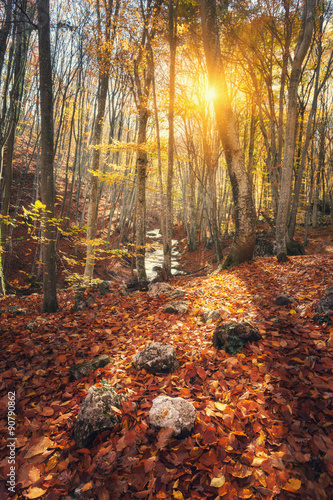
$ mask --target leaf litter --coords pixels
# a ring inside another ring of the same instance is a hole
[[[86,290],[85,294],[93,298],[83,310],[74,311],[75,293],[59,292],[62,308],[57,314],[41,315],[41,296],[36,294],[25,298],[5,297],[1,300],[1,370],[0,417],[1,421],[0,498],[40,498],[50,500],[80,498],[109,499],[248,499],[289,499],[320,500],[333,498],[333,450],[332,326],[329,321],[321,322],[316,319],[316,303],[333,281],[332,260],[328,255],[292,257],[283,267],[272,258],[262,258],[210,277],[173,279],[171,285],[185,290],[190,306],[185,315],[167,314],[163,309],[170,299],[165,296],[149,297],[147,292],[136,292],[124,298],[115,284],[108,293]],[[120,392],[131,391],[130,399],[123,404],[119,424],[111,431],[105,431],[97,437],[91,449],[78,449],[73,439],[73,427],[77,414],[90,386],[104,380]],[[197,419],[192,434],[182,439],[175,439],[169,429],[158,430],[149,425],[148,415],[153,399],[161,394],[191,400],[197,411]],[[202,313],[207,309],[221,309],[221,319],[254,322],[263,339],[244,348],[233,356],[212,346],[212,337],[216,322],[202,322]],[[135,352],[153,341],[171,343],[175,347],[180,366],[173,374],[151,374],[133,369],[131,361]],[[7,440],[8,392],[15,392],[16,416],[15,435],[16,496],[9,495],[5,484],[9,470]],[[112,363],[77,381],[70,381],[69,367],[102,353],[111,356]],[[274,299],[283,292],[297,301],[285,306],[277,306]],[[13,306],[27,312],[16,316]]]

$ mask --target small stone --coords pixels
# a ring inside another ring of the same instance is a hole
[[[333,311],[333,286],[331,286],[325,290],[323,297],[319,300],[316,310],[317,309],[318,314],[319,313],[326,313],[329,311]]]
[[[89,447],[92,443],[97,434],[112,428],[119,423],[119,417],[111,407],[121,408],[122,402],[127,400],[126,394],[117,394],[111,386],[97,386],[95,385],[89,388],[87,395],[80,408],[74,428],[74,437],[76,444],[79,448]]]
[[[69,369],[71,380],[78,380],[83,377],[87,376],[99,368],[103,367],[111,362],[111,358],[107,354],[103,354],[96,357],[89,361],[79,363],[73,366]]]
[[[148,295],[151,297],[158,297],[163,294],[168,295],[172,289],[171,285],[161,282],[157,282],[159,283],[150,283],[148,287]]]
[[[232,353],[240,351],[243,345],[246,343],[257,341],[262,338],[258,329],[248,322],[237,323],[236,322],[219,323],[213,332],[213,346],[220,349],[224,349],[228,352]]]
[[[275,301],[276,305],[287,305],[291,303],[295,302],[295,299],[294,299],[290,296],[287,294],[280,294],[280,295],[276,297]]]
[[[175,301],[168,303],[164,308],[164,312],[172,314],[185,314],[187,311],[189,306],[189,302],[187,301]]]
[[[169,296],[174,299],[179,299],[184,297],[187,293],[186,291],[180,288],[176,288],[171,292]]]
[[[204,322],[208,322],[208,321],[212,322],[217,321],[220,317],[222,313],[222,309],[215,309],[213,310],[207,310],[203,313],[202,317],[202,321]]]
[[[145,369],[149,372],[154,373],[164,372],[169,373],[173,372],[179,365],[174,348],[172,345],[160,343],[161,342],[154,342],[133,356],[132,362],[134,367],[138,370]]]
[[[173,436],[181,436],[189,434],[192,430],[194,426],[196,418],[196,410],[193,404],[184,399],[179,397],[173,398],[160,395],[152,401],[152,407],[149,413],[149,418],[150,422],[154,427],[161,428],[173,428]]]

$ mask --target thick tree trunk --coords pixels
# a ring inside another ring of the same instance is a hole
[[[53,164],[54,156],[53,143],[54,139],[53,112],[52,74],[51,61],[50,30],[49,4],[49,0],[37,0],[38,20],[39,56],[40,92],[41,126],[41,188],[42,202],[45,206],[42,237],[43,275],[43,312],[53,312],[57,310],[58,306],[56,290],[56,228],[53,221],[54,217],[54,203],[55,197]]]
[[[228,93],[220,47],[217,23],[216,0],[201,0],[201,17],[204,47],[210,84],[215,90],[214,104],[218,129],[225,155],[233,193],[235,220],[235,237],[230,251],[223,264],[223,268],[241,263],[252,259],[256,238],[255,228],[256,224],[256,216],[252,196],[250,179],[246,169],[244,155],[241,148],[234,118]]]
[[[279,262],[283,262],[287,260],[287,225],[289,213],[291,196],[293,167],[296,139],[296,133],[298,112],[297,105],[298,87],[302,69],[302,64],[310,46],[311,42],[314,25],[316,4],[316,0],[306,0],[304,8],[302,24],[296,48],[291,70],[288,92],[288,99],[287,118],[285,132],[285,142],[280,193],[276,226],[277,258]]]

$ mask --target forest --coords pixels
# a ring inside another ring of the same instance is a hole
[[[16,500],[200,499],[327,500],[333,499],[332,363],[333,343],[333,139],[332,134],[333,6],[329,0],[167,0],[0,0],[0,343],[2,354],[0,362],[0,498]],[[179,413],[176,428],[171,418],[181,403],[183,410]],[[166,405],[161,412],[155,408],[161,397]],[[104,415],[98,414],[99,398],[103,401]],[[84,420],[86,407],[94,422]],[[184,424],[188,411],[195,419]]]

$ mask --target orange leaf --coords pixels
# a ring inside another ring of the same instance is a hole
[[[26,498],[33,500],[34,499],[39,498],[46,493],[47,490],[42,489],[38,487],[31,487],[33,488],[29,488],[28,492],[24,494]]]
[[[297,492],[301,487],[301,481],[298,479],[294,478],[290,478],[286,484],[283,488],[285,490],[291,492]]]
[[[29,448],[25,456],[25,459],[30,458],[43,453],[54,444],[53,443],[47,436],[43,436],[35,445]]]

